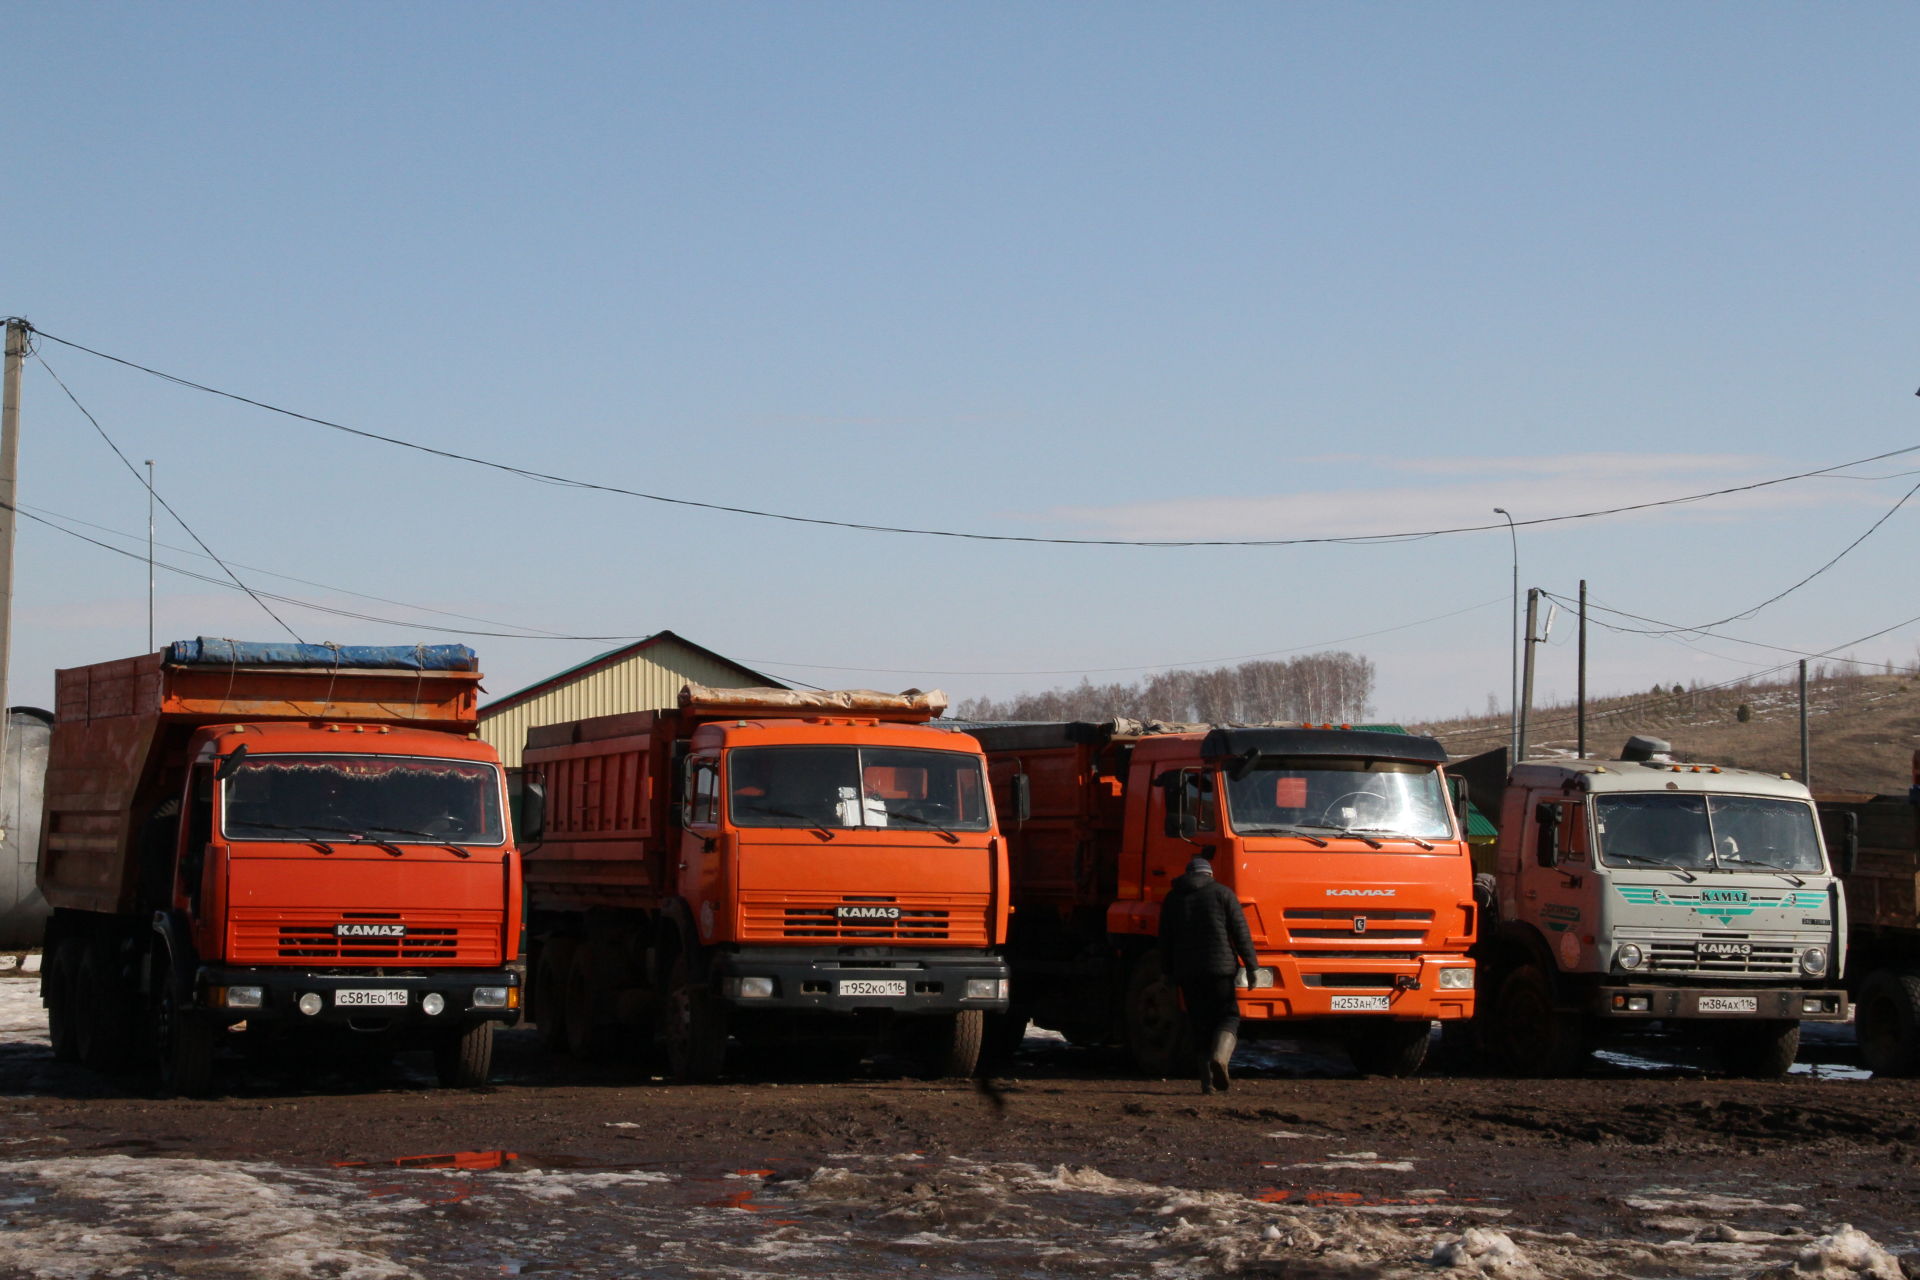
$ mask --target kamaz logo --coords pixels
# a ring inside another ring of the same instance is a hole
[[[1708,889],[1703,891],[1701,901],[1709,903],[1719,902],[1732,903],[1745,903],[1749,900],[1747,891],[1736,889]]]
[[[1397,891],[1389,889],[1326,889],[1326,896],[1335,897],[1390,897],[1395,896]]]
[[[336,937],[345,938],[397,938],[406,936],[406,928],[405,924],[367,923],[342,923],[335,926]]]
[[[1368,919],[1364,916],[1356,916],[1353,921],[1352,925],[1352,929],[1355,934],[1362,934],[1367,931],[1368,923]]]
[[[900,918],[901,910],[896,906],[849,905],[837,907],[836,918],[842,920],[879,920],[894,921]]]

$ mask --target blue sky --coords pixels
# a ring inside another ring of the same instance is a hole
[[[1560,515],[1744,484],[1920,444],[1915,316],[1919,9],[1909,5],[375,5],[17,5],[0,52],[10,252],[0,258],[0,308],[62,338],[300,412],[504,463],[666,495],[857,522],[1071,538],[1257,538],[1391,533]],[[1335,643],[1376,660],[1379,714],[1410,719],[1484,708],[1509,688],[1511,549],[1505,529],[1379,545],[1165,549],[956,542],[769,522],[551,486],[368,442],[181,389],[44,340],[39,353],[210,546],[261,588],[394,620],[382,624],[275,606],[308,641],[469,640],[500,694],[611,646],[611,641],[462,636],[455,628],[630,637],[668,628],[773,673],[818,684],[940,685],[958,698]],[[1920,454],[1728,499],[1519,531],[1522,581],[1682,625],[1736,614],[1820,567],[1912,487]],[[145,648],[146,568],[30,521],[20,534],[11,702],[46,703],[53,670]],[[20,501],[31,511],[144,538],[146,497],[42,367],[27,368]],[[1915,510],[1904,509],[1824,575],[1725,634],[1815,652],[1908,618]],[[1595,689],[1731,679],[1789,655],[1728,640],[1594,635]],[[161,572],[159,636],[282,634],[244,595]],[[1542,694],[1571,694],[1573,651],[1564,621],[1543,653]],[[1854,649],[1860,658],[1912,660],[1920,625]]]

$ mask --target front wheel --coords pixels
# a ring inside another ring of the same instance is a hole
[[[1855,1017],[1855,1034],[1862,1061],[1876,1076],[1905,1077],[1920,1075],[1920,976],[1879,969],[1868,976],[1860,990]]]
[[[1554,1077],[1576,1074],[1589,1053],[1580,1016],[1556,1009],[1550,977],[1536,964],[1524,964],[1510,972],[1497,988],[1486,1039],[1494,1060],[1505,1073],[1519,1076]]]
[[[433,1054],[437,1077],[442,1086],[453,1088],[470,1088],[485,1085],[489,1080],[494,1043],[495,1023],[485,1022],[457,1031],[445,1033],[434,1047]]]
[[[671,1076],[682,1082],[706,1082],[718,1077],[724,1064],[728,1032],[725,1006],[707,985],[694,983],[690,959],[683,954],[674,961],[663,1011],[662,1035]]]
[[[153,1021],[160,1083],[166,1092],[191,1097],[204,1095],[210,1090],[217,1028],[183,1005],[168,974],[163,971],[156,974]]]
[[[985,1013],[980,1010],[962,1010],[951,1015],[926,1018],[918,1064],[920,1076],[927,1079],[959,1079],[972,1077],[978,1071],[985,1034]]]
[[[1187,1074],[1195,1058],[1191,1034],[1181,1006],[1178,987],[1164,970],[1161,953],[1155,949],[1138,958],[1128,976],[1125,1006],[1126,1044],[1135,1067],[1145,1075],[1163,1077]]]
[[[1387,1022],[1355,1029],[1345,1044],[1354,1065],[1362,1074],[1405,1078],[1417,1073],[1426,1059],[1431,1033],[1431,1022]]]
[[[1726,1024],[1716,1028],[1717,1051],[1723,1067],[1733,1075],[1757,1079],[1772,1079],[1786,1075],[1796,1059],[1800,1038],[1800,1023],[1796,1020],[1762,1020],[1758,1021]]]
[[[534,968],[531,994],[532,1014],[542,1043],[549,1051],[560,1052],[567,1050],[567,1031],[565,996],[567,976],[575,946],[574,940],[569,938],[551,938],[544,941]]]
[[[79,1023],[85,1013],[76,1005],[80,944],[70,938],[56,944],[45,961],[46,971],[42,980],[43,999],[47,1009],[50,1044],[56,1061],[66,1063],[78,1062],[80,1058]]]

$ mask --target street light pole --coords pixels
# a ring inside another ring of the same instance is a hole
[[[1510,622],[1511,653],[1510,694],[1510,749],[1513,763],[1518,764],[1519,738],[1520,622],[1520,580],[1516,530],[1513,518],[1507,509],[1496,507],[1493,513],[1502,515],[1508,524],[1512,549],[1512,616]]]

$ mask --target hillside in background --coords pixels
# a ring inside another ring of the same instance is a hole
[[[1628,737],[1637,733],[1669,740],[1678,759],[1726,764],[1800,777],[1800,759],[1797,686],[1791,681],[1707,689],[1681,689],[1589,700],[1587,739],[1589,757],[1615,758]],[[1809,682],[1809,725],[1813,787],[1818,791],[1856,791],[1905,795],[1912,780],[1912,752],[1920,746],[1920,675],[1831,672]],[[1507,743],[1510,721],[1503,715],[1430,722],[1409,728],[1436,736],[1455,754],[1472,754]],[[1530,756],[1574,754],[1577,744],[1576,708],[1571,703],[1533,709],[1528,738]]]

